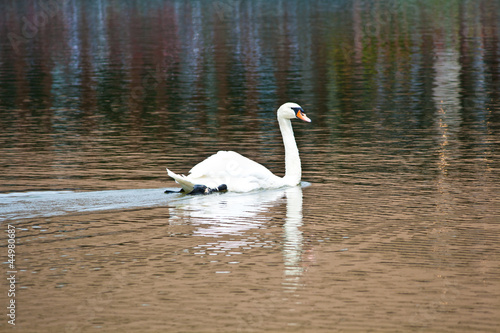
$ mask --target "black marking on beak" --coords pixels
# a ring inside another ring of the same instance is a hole
[[[292,107],[292,110],[294,110],[296,117],[297,118],[307,122],[311,122],[311,121],[304,113],[302,108]]]
[[[294,111],[297,117],[298,115],[298,113],[299,115],[301,111],[303,114],[303,109],[298,107],[293,107],[290,109],[294,110]]]

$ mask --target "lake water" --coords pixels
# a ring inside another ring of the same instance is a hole
[[[431,332],[495,332],[500,328],[500,3],[493,1],[226,1],[40,1],[11,1],[0,4],[0,201],[2,274],[10,275],[6,234],[10,225],[15,227],[15,298],[7,297],[8,279],[2,281],[0,330],[8,331],[7,307],[11,298],[16,300],[16,330],[20,332]],[[303,167],[302,186],[268,191],[191,196],[162,193],[177,185],[167,177],[165,167],[181,174],[218,150],[235,150],[263,164],[278,175],[284,174],[284,152],[275,112],[286,101],[298,102],[313,123],[293,122]]]

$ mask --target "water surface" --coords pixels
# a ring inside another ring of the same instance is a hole
[[[17,2],[0,5],[0,220],[16,227],[17,313],[16,329],[28,332],[156,332],[362,332],[494,332],[500,325],[500,156],[500,5],[491,1],[232,1],[97,1]],[[162,192],[176,185],[167,178],[165,168],[181,173],[218,150],[235,150],[263,164],[278,175],[284,174],[284,151],[274,112],[282,102],[295,101],[303,107],[313,123],[294,122],[295,134],[302,157],[303,186],[242,194],[229,193],[193,197]],[[3,331],[10,326],[5,319],[0,321]],[[7,253],[6,238],[2,238],[2,249]],[[0,302],[8,304],[5,291]]]

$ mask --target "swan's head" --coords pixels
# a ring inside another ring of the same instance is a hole
[[[300,119],[307,122],[311,122],[311,118],[310,120],[303,111],[303,110],[298,104],[290,102],[284,104],[278,109],[277,114],[278,118],[291,119]]]

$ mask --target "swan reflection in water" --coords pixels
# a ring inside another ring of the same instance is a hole
[[[302,214],[302,190],[301,185],[287,188],[249,193],[234,193],[216,194],[205,196],[193,196],[188,199],[174,202],[170,209],[170,223],[177,225],[190,225],[194,227],[193,236],[210,238],[210,241],[198,245],[193,248],[195,255],[238,255],[253,247],[276,248],[277,243],[281,247],[284,263],[284,278],[283,285],[285,290],[294,291],[300,284],[300,279],[304,270],[302,260],[303,255]],[[270,209],[283,202],[283,198],[286,198],[286,214],[282,237],[278,238],[274,235],[265,239],[259,239],[266,234],[257,232],[250,232],[254,229],[264,229],[270,227],[270,219],[276,215]]]

